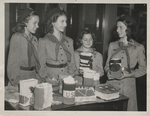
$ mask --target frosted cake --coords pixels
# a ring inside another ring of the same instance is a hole
[[[117,89],[109,85],[104,85],[102,86],[96,86],[95,88],[95,92],[96,96],[100,97],[101,99],[108,100],[115,99],[119,97],[119,89]]]
[[[84,70],[91,69],[92,67],[92,55],[93,57],[92,53],[86,53],[82,52],[81,54],[80,52],[80,64],[79,69]]]
[[[76,86],[75,95],[75,102],[80,102],[91,101],[95,101],[96,100],[96,96],[94,92],[94,88],[92,87],[88,87],[78,86],[77,88]]]

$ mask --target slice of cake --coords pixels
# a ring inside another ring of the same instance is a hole
[[[80,102],[91,101],[95,101],[96,100],[96,96],[94,92],[94,88],[92,87],[87,87],[79,86],[81,87],[77,87],[75,91],[75,102]]]
[[[84,70],[83,75],[84,78],[83,79],[84,83],[83,81],[84,85],[89,86],[94,86],[94,81],[99,80],[100,76],[100,74],[93,70]]]
[[[102,86],[96,86],[95,88],[95,92],[96,96],[102,98],[100,99],[108,100],[115,99],[119,97],[119,89],[117,89],[109,85],[104,85]]]
[[[93,86],[93,82],[94,76],[95,71],[88,69],[90,70],[84,70],[83,73],[83,78],[84,76],[83,80],[83,84],[87,86]]]

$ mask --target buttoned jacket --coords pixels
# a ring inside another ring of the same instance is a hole
[[[40,38],[39,41],[39,45],[38,52],[39,60],[41,65],[41,69],[40,69],[39,73],[42,78],[45,78],[47,76],[54,77],[59,78],[57,77],[61,74],[62,75],[70,75],[74,76],[76,69],[74,57],[74,54],[73,41],[72,39],[64,35],[63,34],[65,41],[63,44],[65,44],[65,45],[68,49],[71,55],[71,61],[69,62],[68,63],[67,58],[64,50],[61,45],[59,47],[58,58],[56,62],[56,56],[55,51],[56,43],[53,42],[49,40],[48,36],[43,37],[45,38]],[[58,65],[67,63],[67,66],[62,68],[58,68],[48,67],[46,64],[46,63],[51,64]],[[53,37],[52,35],[51,37]]]

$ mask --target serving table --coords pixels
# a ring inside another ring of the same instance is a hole
[[[44,110],[53,111],[62,111],[60,110],[67,111],[126,111],[127,109],[128,100],[129,98],[123,95],[120,95],[119,98],[111,100],[106,100],[108,101],[98,98],[96,98],[96,101],[91,101],[93,102],[87,101],[89,102],[84,102],[76,103],[72,105],[66,105],[62,103],[63,97],[61,96],[63,95],[59,93],[55,93],[54,95],[53,93],[53,101],[54,101],[51,106],[52,107],[49,107],[43,110],[46,111]],[[8,95],[5,94],[5,110],[34,110],[34,105],[24,107],[19,105],[18,101],[17,103],[13,103],[9,101],[7,95],[8,97]],[[6,93],[9,94],[9,98],[10,96],[11,98],[11,93]]]

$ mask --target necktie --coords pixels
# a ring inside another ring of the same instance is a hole
[[[47,35],[50,41],[56,43],[55,51],[56,57],[56,61],[58,61],[59,45],[60,46],[61,45],[64,50],[67,57],[67,59],[70,63],[71,59],[71,54],[68,49],[64,43],[66,40],[65,41],[64,37],[60,40],[62,41],[58,41],[58,40],[54,35],[50,34],[49,34]]]
[[[38,57],[37,52],[32,42],[33,36],[32,37],[30,40],[27,35],[24,36],[28,42],[28,59],[29,69],[34,66],[36,67],[36,70],[37,74],[40,68],[40,65]]]

